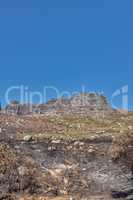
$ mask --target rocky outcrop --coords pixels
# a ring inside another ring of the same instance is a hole
[[[13,102],[12,102],[6,106],[5,110],[4,108],[5,113],[10,114],[24,115],[32,113],[32,106],[29,104],[20,104],[19,102],[15,101]]]
[[[40,106],[39,104],[38,108],[38,112],[48,115],[61,115],[68,114],[66,115],[73,114],[90,116],[94,116],[98,115],[99,116],[108,114],[112,112],[113,110],[109,104],[107,100],[107,98],[102,95],[97,94],[93,93],[82,93],[69,98],[61,98],[56,100],[50,101],[46,104]]]
[[[113,110],[109,104],[107,100],[107,98],[102,95],[94,93],[80,93],[80,94],[72,96],[71,98],[66,98],[54,99],[47,102],[46,104],[34,105],[21,104],[17,103],[12,103],[7,106],[5,110],[8,113],[12,113],[20,115],[32,114],[36,114],[55,115],[74,114],[91,116],[95,115],[105,115],[112,112]]]

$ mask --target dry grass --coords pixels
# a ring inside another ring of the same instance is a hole
[[[70,200],[70,198],[68,197],[60,197],[54,198],[42,197],[44,196],[36,197],[38,196],[34,197],[33,196],[31,197],[23,197],[18,200]]]
[[[21,140],[26,134],[30,135],[30,134],[36,139],[52,138],[56,139],[84,139],[89,138],[93,136],[100,136],[107,135],[116,136],[120,134],[122,134],[126,132],[130,133],[133,132],[133,113],[125,113],[125,114],[118,112],[116,112],[112,114],[112,115],[104,117],[98,118],[82,116],[78,116],[74,115],[53,117],[47,116],[38,115],[34,116],[8,116],[4,115],[4,116],[0,115],[0,122],[1,126],[5,129],[11,130],[12,126],[13,127],[15,139]]]
[[[133,114],[124,114],[118,113],[120,114],[114,114],[110,116],[105,118],[101,118],[81,117],[74,115],[74,116],[52,117],[39,116],[27,117],[21,118],[17,124],[17,133],[18,139],[22,139],[24,135],[30,134],[36,139],[52,138],[55,139],[87,139],[91,137],[98,136],[105,136],[103,135],[110,136],[116,136],[123,133],[128,132],[130,133],[133,132]],[[16,123],[15,121],[14,124]]]
[[[127,162],[129,166],[133,173],[133,133],[123,133],[125,134],[120,134],[116,137],[114,137],[113,143],[110,150],[110,155],[111,155],[113,160],[116,160],[121,158],[122,157],[126,158]]]
[[[12,116],[5,117],[0,116],[0,121],[2,129],[5,129],[8,137],[8,128],[15,127],[15,131],[14,138],[20,140],[26,135],[32,134],[34,140],[40,140],[46,138],[72,140],[77,140],[88,139],[92,138],[95,139],[96,137],[101,138],[106,138],[110,135],[113,139],[113,143],[110,150],[110,154],[114,160],[120,159],[122,157],[126,158],[131,169],[133,172],[133,113],[123,114],[119,113],[115,113],[115,114],[102,119],[88,117],[74,116],[55,117],[35,116],[22,116],[24,117]],[[70,174],[71,180],[67,180],[69,184],[64,185],[62,179],[53,178],[50,174],[42,175],[38,167],[35,162],[31,159],[26,157],[24,158],[18,159],[14,153],[9,147],[8,145],[2,144],[0,146],[0,172],[4,174],[8,170],[6,169],[11,169],[8,177],[9,177],[11,193],[15,191],[25,191],[29,194],[33,193],[37,194],[36,190],[40,187],[39,189],[44,189],[45,191],[48,186],[50,191],[63,191],[65,185],[65,190],[68,193],[59,193],[62,194],[71,194],[75,182],[73,182],[72,177],[80,177],[80,171],[73,170]],[[64,200],[71,199],[67,196],[55,198],[48,198],[41,196],[26,196],[19,199],[20,200]],[[104,195],[100,195],[89,197],[88,196],[88,200],[105,199],[111,200],[111,197]],[[19,173],[19,169],[23,173],[21,174]],[[78,171],[78,175],[74,173]],[[83,185],[81,181],[79,185]],[[18,185],[14,184],[17,181]],[[78,200],[78,196],[76,199]]]
[[[70,200],[71,198],[67,196],[63,196],[65,197],[50,198],[42,197],[25,197],[18,199],[21,200]],[[91,195],[84,199],[89,200],[113,200],[111,196],[107,194],[99,194],[95,195],[91,196],[93,195]],[[75,198],[77,200],[83,200],[83,199],[78,197],[77,195]],[[119,200],[121,200],[120,198]]]
[[[9,171],[12,166],[13,166],[16,161],[16,156],[7,144],[3,143],[1,143],[0,146],[0,173],[5,174],[8,169]]]

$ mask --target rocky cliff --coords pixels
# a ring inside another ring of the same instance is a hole
[[[52,115],[56,114],[57,115],[72,114],[85,115],[89,116],[96,115],[102,115],[111,113],[113,110],[109,104],[107,100],[107,98],[102,95],[97,94],[93,93],[80,93],[80,94],[73,96],[70,98],[61,98],[56,100],[50,101],[46,104],[45,105],[40,107],[40,105],[38,106],[40,113],[42,113],[48,115]]]
[[[74,114],[91,116],[96,115],[100,116],[103,115],[110,114],[113,110],[109,104],[107,100],[107,98],[102,95],[94,93],[81,93],[76,95],[75,95],[70,98],[61,98],[48,101],[46,104],[33,105],[19,104],[11,104],[7,106],[5,110],[9,113],[22,114],[22,115],[27,114],[36,114],[55,115]]]

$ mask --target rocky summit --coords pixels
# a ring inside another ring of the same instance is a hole
[[[6,106],[5,111],[7,113],[17,114],[21,115],[30,114],[36,114],[53,115],[76,114],[85,116],[93,116],[91,115],[97,116],[95,115],[99,116],[108,114],[113,111],[107,100],[107,98],[102,95],[95,93],[80,93],[69,98],[65,98],[53,99],[49,101],[45,104],[34,105],[28,104],[20,104],[19,102],[15,101],[10,104]]]

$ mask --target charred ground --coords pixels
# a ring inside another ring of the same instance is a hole
[[[0,118],[0,138],[1,142],[0,147],[0,199],[22,199],[28,200],[32,199],[55,199],[59,200],[64,199],[85,199],[92,200],[99,199],[112,199],[111,194],[111,190],[123,190],[132,188],[132,181],[128,181],[133,171],[133,163],[132,159],[133,147],[132,143],[133,139],[133,113],[124,113],[108,109],[108,112],[104,112],[104,115],[91,115],[75,113],[72,113],[49,115],[37,113],[31,114],[19,115],[8,113],[1,113]]]

